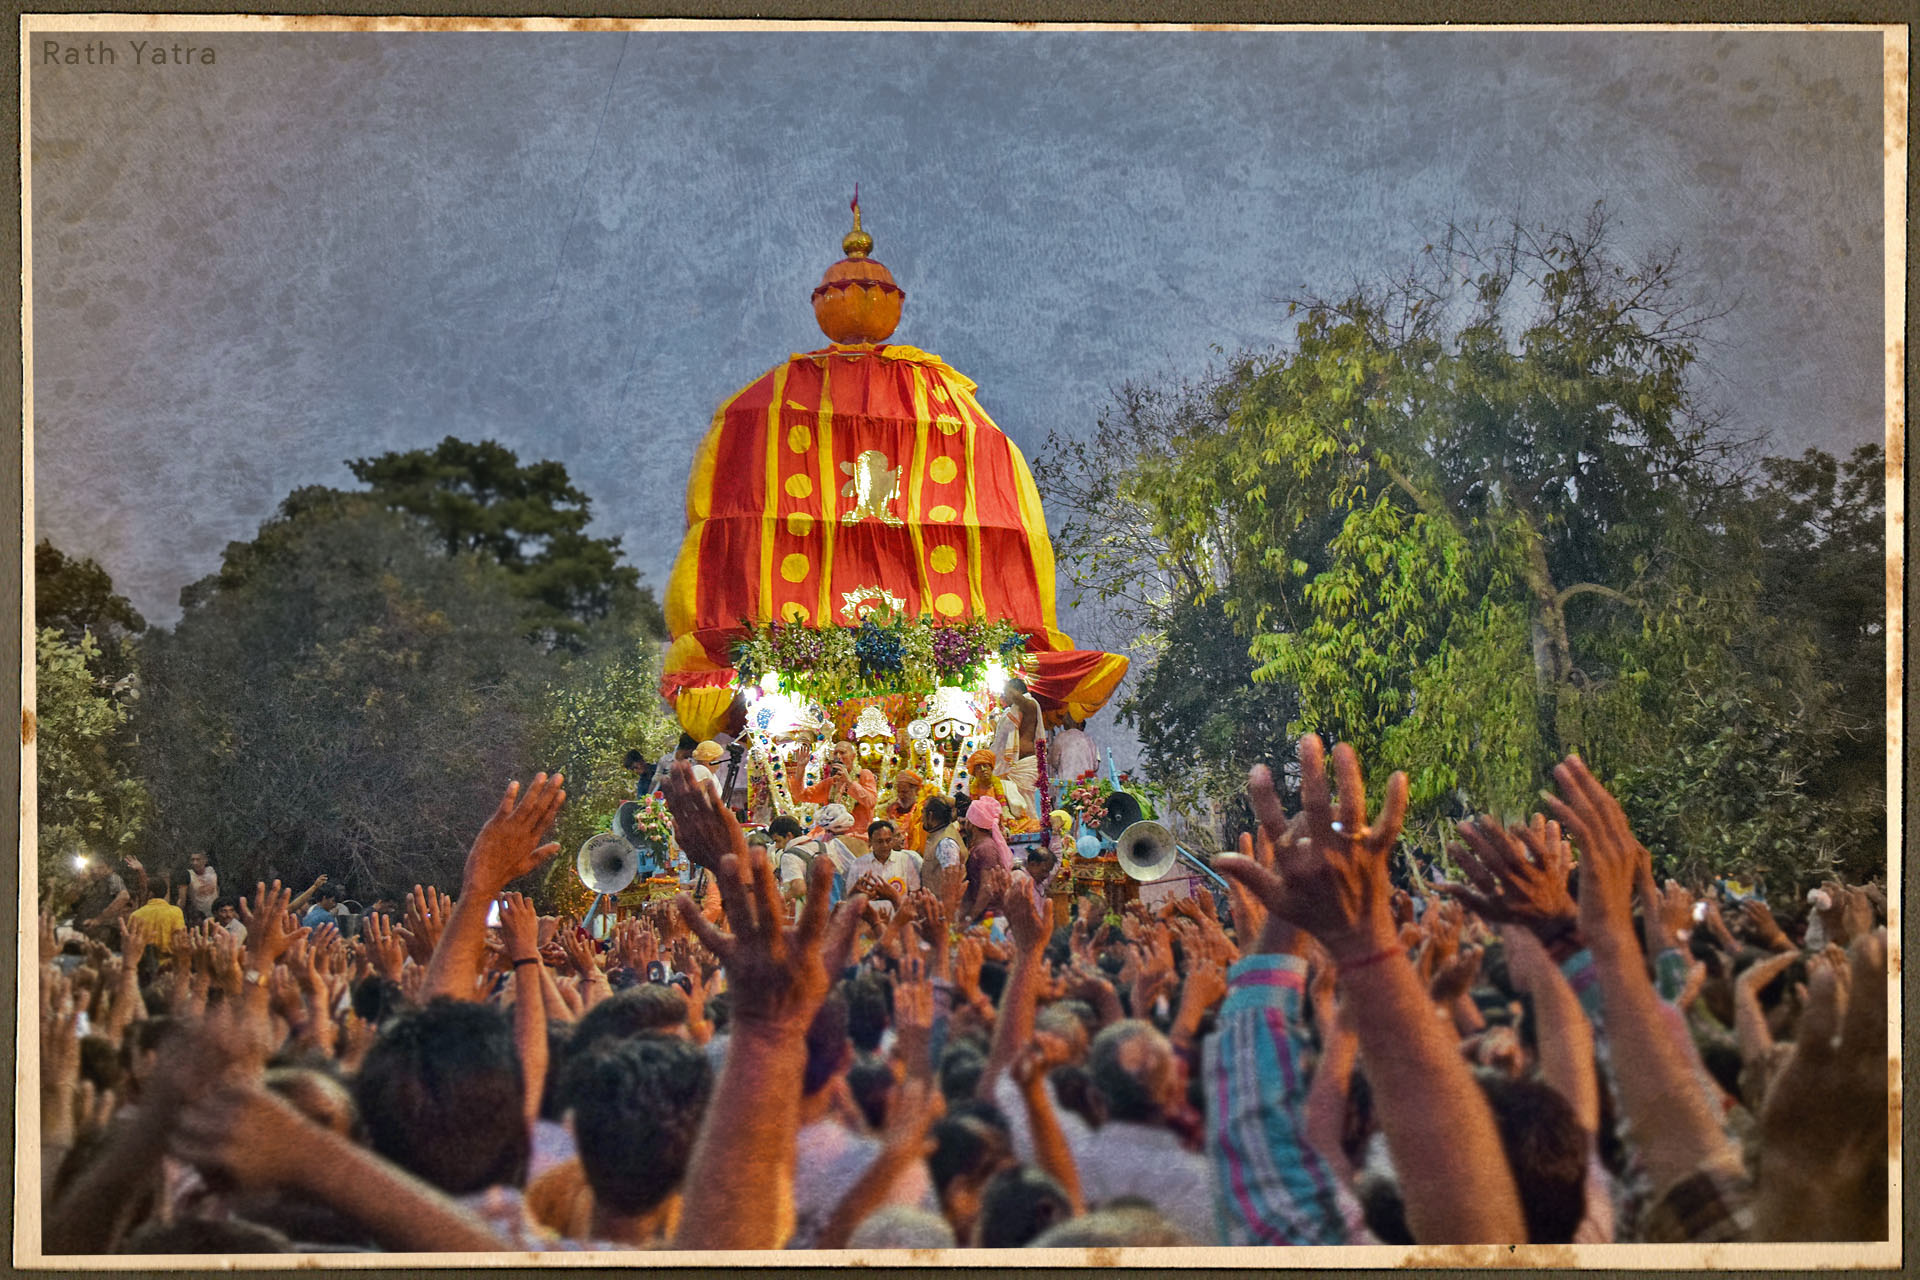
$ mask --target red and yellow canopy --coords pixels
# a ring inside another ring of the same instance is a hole
[[[665,610],[672,642],[661,687],[690,733],[705,737],[731,702],[731,645],[752,625],[857,626],[864,611],[881,602],[907,616],[930,615],[936,622],[999,618],[1031,634],[1032,692],[1049,713],[1084,718],[1104,704],[1127,669],[1123,656],[1077,650],[1057,628],[1053,554],[1037,488],[1022,454],[973,397],[976,385],[935,356],[910,346],[838,342],[823,350],[794,355],[722,404],[696,456],[687,491],[688,529],[669,581]],[[835,267],[878,268],[860,253]],[[897,317],[897,288],[888,296]]]

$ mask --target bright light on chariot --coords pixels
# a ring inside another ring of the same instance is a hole
[[[985,676],[986,685],[989,692],[998,695],[1004,692],[1008,673],[997,656],[988,660]]]
[[[767,695],[773,695],[780,692],[780,681],[778,673],[772,670],[768,670],[763,673],[758,682],[760,690]]]

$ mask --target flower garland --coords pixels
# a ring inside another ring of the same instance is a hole
[[[769,671],[778,673],[788,693],[825,702],[898,693],[922,693],[940,684],[974,688],[985,682],[990,663],[997,658],[1010,674],[1024,674],[1028,635],[1004,621],[971,620],[955,624],[937,623],[927,614],[913,619],[881,607],[868,611],[858,627],[815,628],[796,624],[748,625],[746,635],[732,647],[731,658],[741,684],[753,684]]]
[[[638,799],[632,814],[633,826],[642,838],[642,844],[665,854],[674,847],[675,833],[672,816],[660,792]]]

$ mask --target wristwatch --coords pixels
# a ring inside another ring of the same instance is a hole
[[[268,975],[252,968],[247,968],[242,976],[245,983],[265,987],[268,981]]]

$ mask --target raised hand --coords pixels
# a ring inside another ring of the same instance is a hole
[[[731,814],[712,804],[688,807],[699,811],[702,822],[715,817],[715,837],[739,848],[720,857],[714,871],[731,933],[723,933],[707,921],[691,898],[683,894],[676,901],[686,925],[721,962],[726,971],[731,998],[730,1019],[738,1034],[802,1034],[828,993],[829,975],[821,952],[830,951],[853,929],[864,900],[857,894],[845,900],[833,923],[833,937],[828,937],[828,905],[834,868],[827,858],[816,859],[810,868],[807,898],[796,925],[788,925],[772,869],[765,857],[750,857]],[[677,768],[668,783],[670,804],[674,790],[691,790],[690,771]]]
[[[1535,813],[1529,825],[1504,829],[1487,814],[1456,826],[1466,844],[1451,844],[1448,851],[1473,884],[1473,889],[1453,883],[1435,883],[1435,889],[1489,921],[1524,925],[1548,945],[1573,935],[1579,917],[1568,887],[1568,873],[1572,865],[1571,849],[1563,837],[1561,825]]]
[[[1795,946],[1780,927],[1767,904],[1755,898],[1742,903],[1740,907],[1742,920],[1751,935],[1760,946],[1776,952],[1795,952]]]
[[[516,891],[501,896],[501,934],[508,960],[516,964],[522,960],[539,961],[537,942],[539,926],[538,913],[531,900]]]
[[[1302,785],[1302,834],[1293,834],[1266,766],[1255,766],[1249,777],[1249,794],[1264,837],[1274,846],[1275,868],[1241,857],[1219,858],[1215,868],[1245,885],[1271,914],[1319,938],[1338,962],[1345,963],[1373,955],[1396,945],[1387,862],[1405,817],[1408,790],[1405,774],[1395,772],[1389,779],[1386,799],[1376,821],[1368,826],[1364,786],[1357,756],[1348,744],[1337,744],[1332,755],[1339,782],[1338,810],[1329,790],[1323,747],[1318,736],[1308,734],[1298,745]]]
[[[541,843],[566,798],[563,774],[538,773],[523,795],[517,780],[508,784],[494,813],[483,826],[469,850],[463,874],[462,896],[472,893],[489,900],[513,881],[540,867],[560,849],[558,843]]]
[[[579,976],[585,978],[600,972],[593,942],[583,928],[571,927],[560,931],[559,940],[568,960]]]
[[[287,909],[292,895],[276,879],[271,886],[258,883],[252,904],[242,897],[238,904],[238,911],[247,929],[247,967],[262,974],[270,970],[296,939],[305,937],[307,931],[298,925]]]
[[[1581,849],[1578,921],[1583,938],[1590,946],[1620,948],[1633,944],[1631,913],[1633,887],[1640,862],[1649,856],[1633,833],[1619,802],[1593,776],[1579,757],[1570,755],[1553,770],[1560,795],[1542,794],[1555,816]]]
[[[361,936],[370,962],[375,972],[384,980],[399,982],[407,958],[406,931],[395,927],[388,915],[375,913],[367,916],[362,925]]]
[[[1479,946],[1468,944],[1437,965],[1430,981],[1429,992],[1435,1003],[1443,1008],[1451,1008],[1459,999],[1470,991],[1480,968],[1483,952]]]
[[[409,949],[418,963],[426,963],[437,948],[452,915],[452,905],[437,888],[416,884],[406,897],[405,926]]]
[[[1037,889],[1024,870],[1015,870],[1009,878],[1007,890],[1002,897],[1002,908],[1011,937],[1017,949],[1024,951],[1035,951],[1045,947],[1051,935],[1052,917],[1050,907],[1036,901]]]

